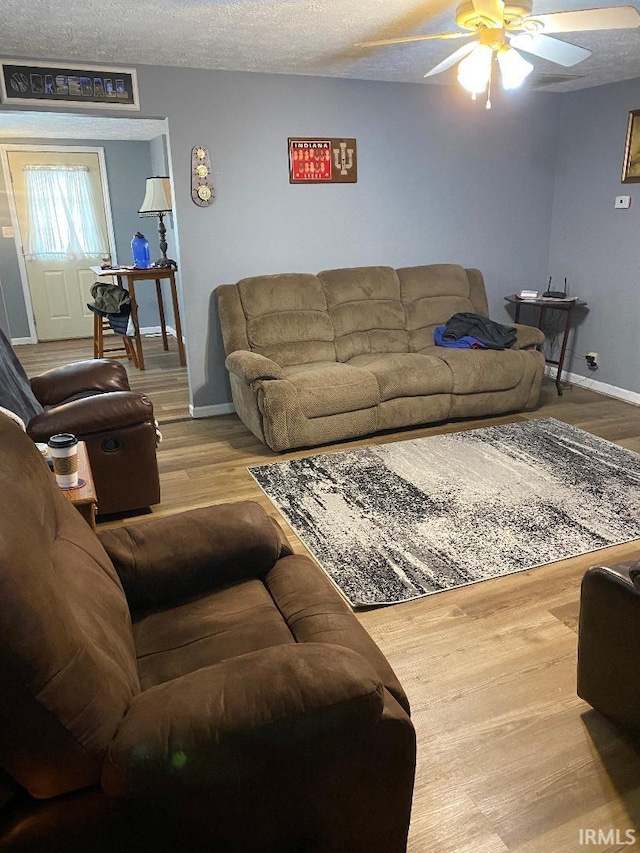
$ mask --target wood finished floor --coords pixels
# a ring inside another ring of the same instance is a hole
[[[640,849],[640,840],[632,846],[623,845],[625,829],[640,829],[640,742],[630,742],[575,695],[577,625],[580,581],[587,566],[638,557],[640,541],[411,602],[358,614],[359,619],[387,655],[410,697],[418,739],[418,762],[409,853],[562,853],[581,850],[616,851]],[[312,455],[323,448],[276,455],[259,443],[234,415],[198,420],[189,418],[186,370],[179,367],[174,340],[171,353],[163,353],[159,339],[144,341],[148,370],[141,372],[128,365],[132,386],[150,395],[165,439],[158,450],[163,502],[151,515],[160,516],[214,503],[247,499],[258,501],[273,517],[280,517],[246,471],[249,464]],[[545,381],[540,407],[533,413],[396,432],[328,448],[354,447],[538,417],[555,417],[640,453],[640,408],[575,386],[559,398],[551,381]],[[91,340],[20,346],[17,351],[29,374],[91,355]],[[621,830],[619,839],[607,844],[580,846],[579,829]],[[285,523],[279,519],[298,552],[306,550]],[[140,523],[149,515],[107,524]]]

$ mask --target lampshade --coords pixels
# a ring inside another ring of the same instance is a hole
[[[145,196],[139,211],[139,216],[152,216],[172,211],[172,204],[170,184],[170,178],[160,176],[146,178],[146,185]]]
[[[502,85],[505,90],[515,89],[519,87],[533,70],[533,65],[526,60],[514,48],[506,47],[499,51],[497,56],[501,74]]]
[[[458,65],[458,80],[463,87],[473,95],[482,93],[486,88],[491,75],[491,65],[493,56],[493,52],[492,48],[484,44],[477,44],[471,53]]]

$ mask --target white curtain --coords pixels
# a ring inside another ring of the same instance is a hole
[[[26,196],[28,217],[26,255],[28,259],[51,259],[70,260],[101,255],[108,251],[96,217],[89,178],[89,169],[85,166],[54,165],[50,166],[28,165],[24,167],[26,183]]]

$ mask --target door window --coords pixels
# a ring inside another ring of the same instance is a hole
[[[25,165],[24,169],[27,210],[27,226],[26,257],[31,260],[52,259],[70,260],[101,255],[108,251],[96,217],[88,167],[81,165]]]

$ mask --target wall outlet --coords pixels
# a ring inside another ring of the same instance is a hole
[[[614,208],[619,209],[629,209],[631,202],[631,197],[627,195],[628,196],[620,196],[615,198]]]
[[[586,354],[585,358],[587,362],[588,368],[593,371],[597,370],[599,366],[598,361],[598,352],[590,352]]]
[[[13,238],[14,236],[14,232],[12,227],[8,226],[2,226],[2,237],[5,238]]]

